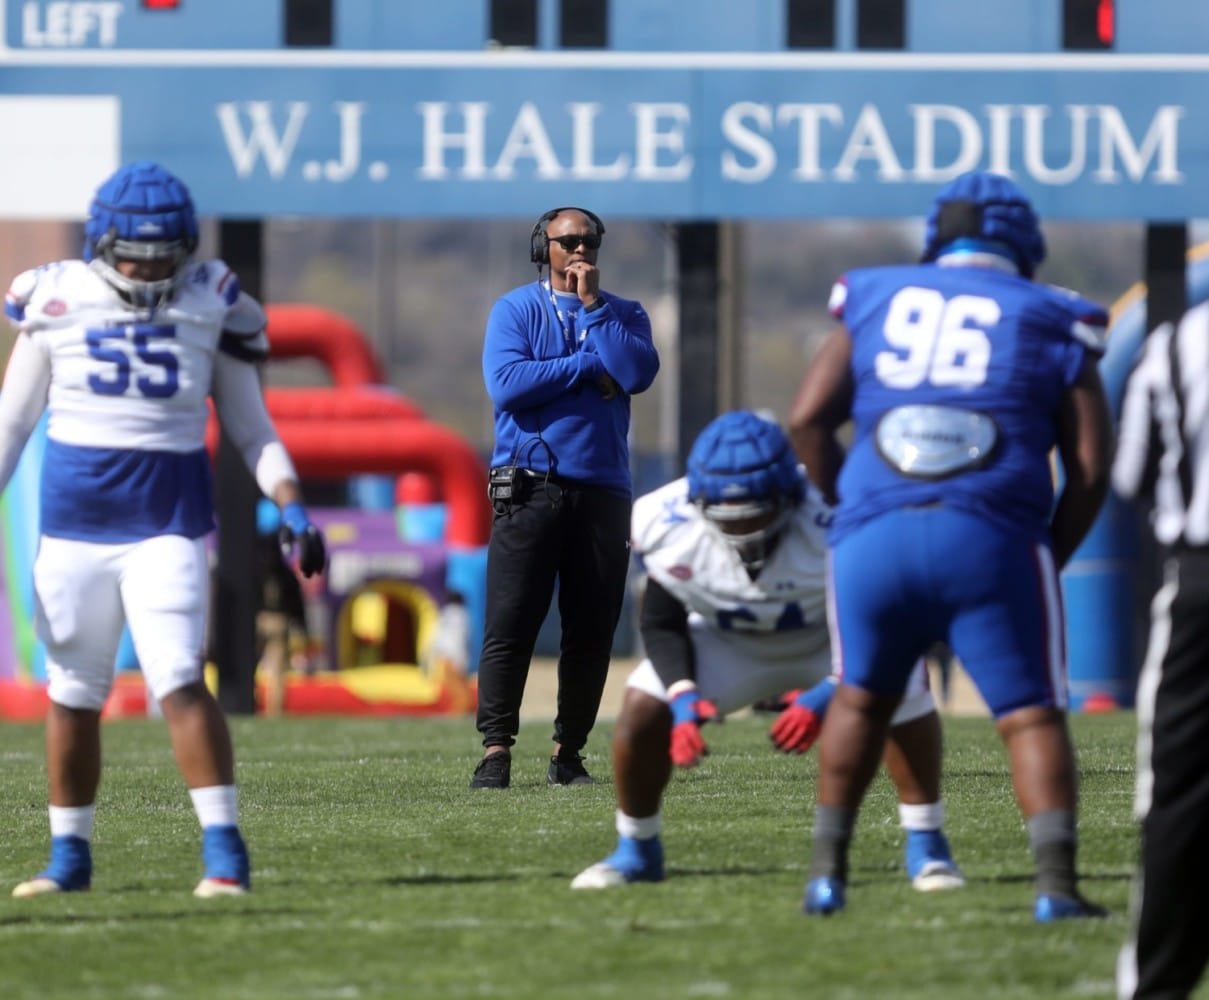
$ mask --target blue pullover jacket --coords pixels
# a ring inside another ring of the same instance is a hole
[[[576,296],[555,295],[564,319],[557,315],[546,283],[533,282],[510,291],[495,303],[487,321],[483,354],[484,381],[495,412],[495,443],[491,466],[516,465],[630,496],[632,492],[629,457],[630,396],[650,387],[660,366],[648,317],[640,303],[600,290],[603,305],[587,313]],[[607,372],[622,391],[606,401],[596,383]]]

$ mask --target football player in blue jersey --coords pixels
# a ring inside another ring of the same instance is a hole
[[[99,187],[86,221],[84,259],[62,261],[19,274],[6,295],[6,314],[18,332],[0,393],[0,489],[4,489],[43,410],[49,413],[40,495],[41,533],[34,569],[37,634],[45,644],[50,707],[46,733],[51,843],[49,866],[12,890],[18,898],[89,889],[92,875],[91,839],[101,764],[100,713],[113,682],[115,655],[127,624],[150,695],[158,701],[202,830],[203,877],[193,892],[200,897],[243,894],[251,884],[247,850],[239,829],[232,745],[223,713],[202,679],[209,583],[206,537],[214,527],[211,471],[205,443],[209,399],[261,488],[281,509],[283,545],[296,550],[302,574],[322,572],[326,559],[324,540],[305,512],[296,473],[266,411],[255,363],[268,356],[264,312],[221,261],[194,261],[198,232],[193,202],[184,184],[157,163],[139,162],[124,166]]]
[[[841,324],[825,341],[804,377],[790,415],[790,434],[814,484],[838,507],[831,531],[834,645],[840,650],[841,681],[819,738],[820,776],[805,912],[826,915],[845,907],[849,847],[859,806],[879,760],[888,725],[916,658],[939,640],[951,646],[989,707],[1007,751],[1036,869],[1035,919],[1043,921],[1103,914],[1077,891],[1077,770],[1068,726],[1064,626],[1058,572],[1089,530],[1106,494],[1112,445],[1110,413],[1097,368],[1107,317],[1105,309],[1073,293],[1032,280],[1046,250],[1037,215],[1024,193],[1006,177],[980,171],[959,176],[940,192],[930,212],[922,263],[854,270],[834,285],[830,308]],[[1056,506],[1049,453],[1057,447],[1064,481]],[[851,417],[854,437],[845,456],[836,432]]]

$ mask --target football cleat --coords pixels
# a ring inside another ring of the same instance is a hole
[[[27,898],[50,894],[79,891],[87,891],[90,887],[92,867],[89,841],[73,835],[62,835],[51,838],[50,861],[46,869],[31,879],[17,885],[12,892],[14,898]]]
[[[1103,918],[1108,916],[1108,910],[1077,895],[1073,897],[1054,894],[1041,894],[1036,897],[1034,909],[1035,922],[1047,923],[1068,919]]]
[[[807,884],[802,909],[805,914],[827,916],[842,910],[846,904],[846,887],[842,880],[833,876],[822,876],[811,879]]]
[[[42,876],[37,876],[32,879],[18,884],[12,891],[12,896],[16,898],[29,898],[41,895],[71,891],[53,879]]]
[[[613,867],[606,862],[602,861],[591,866],[578,874],[572,881],[571,889],[601,889],[612,888],[626,885],[630,881],[622,870]]]
[[[959,888],[964,885],[964,878],[953,860],[947,839],[941,830],[908,830],[905,852],[907,874],[915,889],[922,892],[944,891]]]
[[[194,895],[200,898],[242,895],[247,893],[250,888],[250,864],[246,846],[237,826],[211,826],[203,828],[202,853],[204,876],[194,890]]]
[[[620,836],[617,848],[609,857],[587,868],[574,878],[571,884],[571,889],[601,889],[612,888],[635,882],[659,882],[665,879],[661,838],[657,837],[641,840]]]
[[[231,880],[206,877],[201,880],[192,892],[194,896],[200,898],[213,898],[223,896],[238,896],[247,895],[249,888],[237,880]]]

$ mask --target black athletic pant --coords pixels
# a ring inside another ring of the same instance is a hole
[[[484,638],[478,671],[478,727],[485,745],[513,746],[519,725],[519,712],[536,640],[551,601],[557,577],[562,631],[558,667],[558,702],[553,739],[569,752],[580,751],[594,725],[607,678],[613,637],[623,603],[628,568],[631,506],[629,498],[599,488],[549,483],[531,479],[520,501],[497,505],[488,546]]]
[[[1195,987],[1209,959],[1209,551],[1198,549],[1175,552],[1167,562],[1164,581],[1153,602],[1150,643],[1139,684],[1139,779],[1144,789],[1147,775],[1145,747],[1149,730],[1153,784],[1150,807],[1143,820],[1140,879],[1135,895],[1138,998],[1170,1000],[1187,997]],[[1148,716],[1153,691],[1153,718]]]

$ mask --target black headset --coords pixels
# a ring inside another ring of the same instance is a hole
[[[574,211],[582,213],[594,225],[597,235],[603,237],[606,231],[603,223],[597,215],[586,209],[575,206],[562,206],[543,213],[535,223],[531,233],[530,248],[530,261],[540,266],[549,263],[549,238],[546,231],[547,224],[564,211]]]

